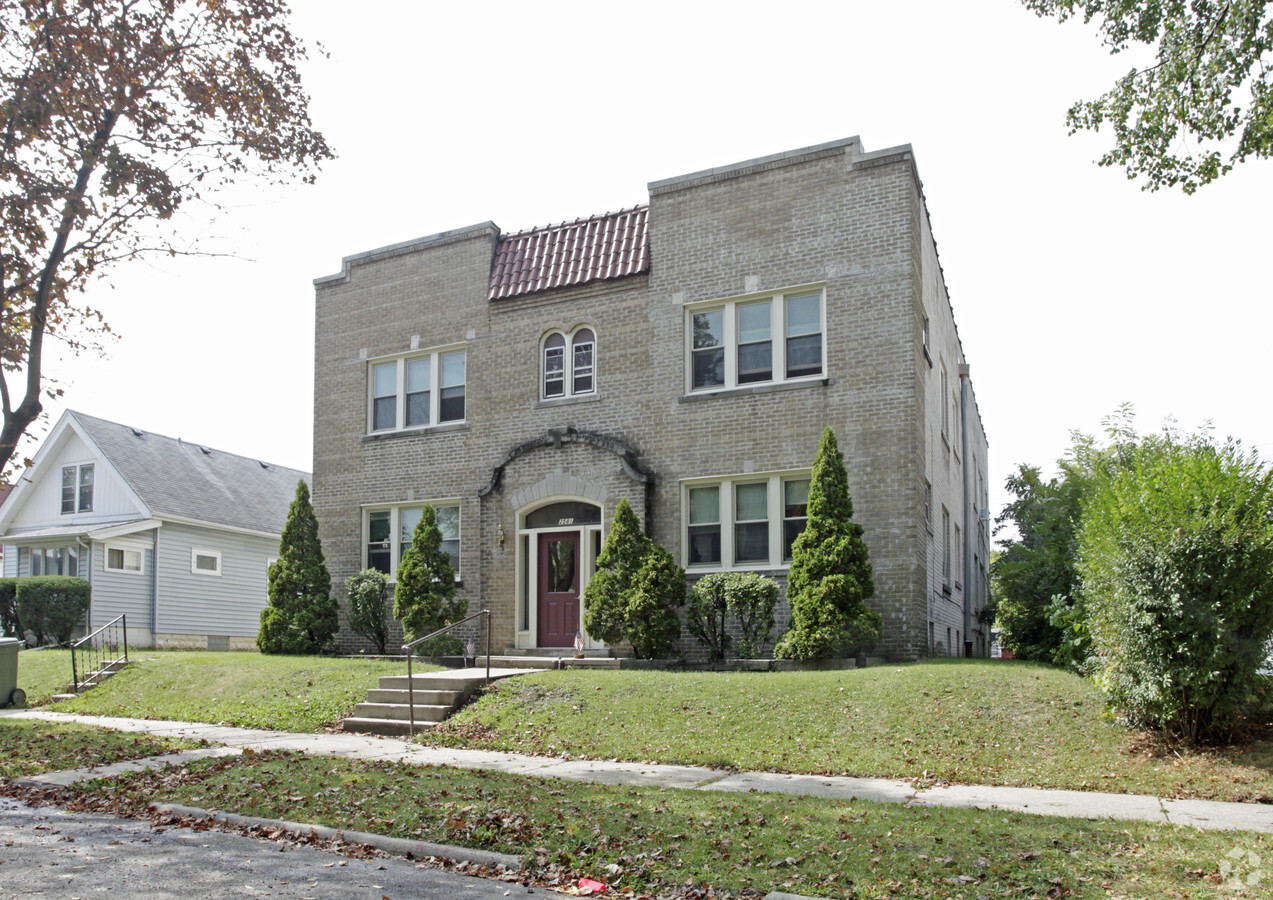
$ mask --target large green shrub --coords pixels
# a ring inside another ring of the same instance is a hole
[[[69,576],[37,576],[19,579],[16,590],[16,613],[27,635],[33,637],[36,646],[43,646],[50,643],[65,644],[69,642],[75,629],[83,620],[90,606],[91,585],[83,579]]]
[[[588,634],[609,644],[616,644],[627,638],[639,658],[648,658],[669,653],[680,632],[680,624],[675,608],[683,604],[685,597],[685,571],[676,565],[670,553],[644,535],[638,520],[627,499],[619,501],[605,542],[596,562],[596,570],[584,592],[584,627]]]
[[[707,575],[697,581],[690,595],[687,611],[687,629],[708,648],[710,660],[723,660],[733,641],[728,629],[728,620],[732,619],[740,632],[737,655],[741,658],[755,658],[769,639],[775,623],[774,614],[779,592],[777,583],[770,578],[752,572],[727,572]]]
[[[408,643],[464,618],[467,612],[467,599],[456,599],[455,573],[448,554],[441,549],[442,537],[434,508],[426,504],[413,533],[411,547],[404,552],[397,573],[393,615],[400,620]],[[455,655],[463,652],[463,644],[458,637],[445,633],[423,644],[417,650],[423,655]]]
[[[794,541],[786,595],[791,609],[791,624],[775,646],[775,657],[802,660],[815,660],[869,650],[879,641],[881,618],[863,604],[874,594],[873,575],[860,525],[852,521],[853,509],[844,462],[831,427],[825,428],[813,466],[808,501],[806,527]]]
[[[0,631],[9,636],[21,638],[22,634],[20,620],[17,613],[16,594],[18,579],[14,578],[0,578]]]
[[[1079,532],[1080,572],[1098,681],[1132,722],[1159,727],[1189,740],[1226,735],[1254,692],[1273,627],[1273,472],[1231,440],[1219,445],[1207,432],[1183,437],[1171,430],[1142,439],[1123,434],[1113,463],[1097,477]]]
[[[339,626],[337,602],[331,593],[331,582],[322,551],[317,522],[311,503],[308,485],[300,480],[280,541],[279,559],[269,569],[268,605],[261,613],[257,645],[263,653],[296,654],[315,654],[331,651]]]
[[[366,569],[351,576],[346,580],[347,610],[351,630],[373,642],[379,655],[385,654],[389,631],[388,583],[384,574],[375,569]]]

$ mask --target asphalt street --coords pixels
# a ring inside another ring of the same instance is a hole
[[[401,900],[408,898],[445,898],[451,900],[501,900],[548,892],[515,884],[460,875],[397,858],[355,859],[313,847],[255,838],[216,829],[199,830],[183,827],[153,827],[147,822],[90,813],[70,812],[48,806],[36,808],[0,797],[0,898],[56,897],[65,900],[105,896],[162,900],[169,898],[363,898]]]

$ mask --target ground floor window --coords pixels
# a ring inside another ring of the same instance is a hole
[[[105,567],[107,571],[121,572],[138,574],[142,573],[142,554],[141,550],[107,546],[106,551]]]
[[[376,569],[391,578],[395,577],[403,555],[410,546],[415,529],[421,519],[424,503],[414,503],[365,510],[364,526],[366,537],[364,561],[364,568]],[[454,501],[430,503],[435,509],[438,527],[442,537],[441,549],[448,554],[458,580],[460,572],[460,505]]]
[[[793,541],[803,530],[807,521],[809,473],[797,472],[741,475],[715,479],[695,479],[682,482],[682,551],[687,568],[736,568],[781,567],[790,561]]]
[[[33,547],[28,549],[29,561],[29,572],[31,576],[52,575],[79,576],[79,548],[74,546],[68,547]]]

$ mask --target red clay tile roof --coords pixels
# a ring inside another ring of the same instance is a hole
[[[649,269],[648,228],[648,205],[631,209],[501,237],[498,243],[489,282],[488,299],[510,298],[534,292],[643,273]]]

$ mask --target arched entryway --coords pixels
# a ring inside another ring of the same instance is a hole
[[[588,499],[558,496],[545,499],[518,511],[518,646],[543,648],[573,648],[577,634],[582,634],[583,592],[593,572],[602,541],[603,511],[601,506]],[[585,647],[604,646],[589,640],[585,637]]]

